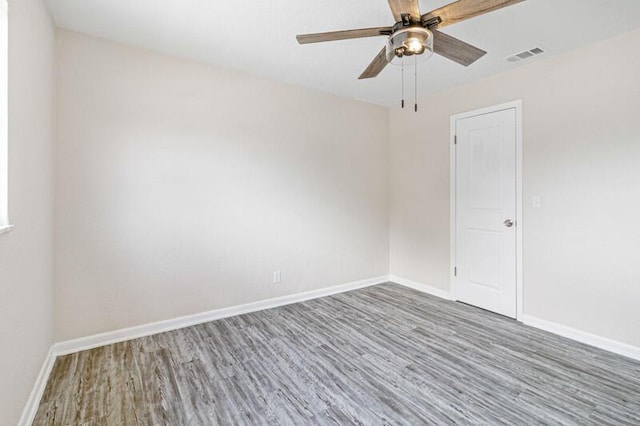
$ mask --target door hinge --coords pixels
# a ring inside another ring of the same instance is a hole
[[[454,135],[454,145],[457,145],[457,135]]]
[[[457,276],[457,267],[454,267],[454,276]]]

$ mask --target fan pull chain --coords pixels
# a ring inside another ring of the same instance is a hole
[[[414,111],[416,112],[418,111],[417,96],[417,88],[418,84],[417,73],[417,55],[414,55]]]
[[[401,104],[401,108],[404,108],[405,104],[404,95],[404,57],[402,57],[401,60]]]

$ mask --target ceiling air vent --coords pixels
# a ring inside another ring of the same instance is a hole
[[[530,50],[521,52],[508,57],[506,60],[509,62],[516,62],[527,59],[540,54],[545,53],[543,52],[545,51],[538,47],[537,47]]]

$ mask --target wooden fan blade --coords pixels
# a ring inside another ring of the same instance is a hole
[[[388,0],[388,2],[395,20],[397,22],[402,21],[402,14],[410,14],[416,22],[420,18],[419,4],[419,0]]]
[[[429,25],[429,29],[442,28],[452,24],[509,6],[519,3],[526,0],[459,0],[457,1],[422,15],[422,21],[425,25],[439,17],[442,21],[438,24],[433,26]]]
[[[376,56],[373,60],[365,70],[359,77],[359,79],[365,79],[375,77],[382,71],[387,64],[386,53],[386,45]]]
[[[453,61],[465,66],[469,66],[487,53],[487,52],[454,37],[448,35],[437,30],[432,30],[434,38],[434,52]]]
[[[392,32],[392,27],[376,27],[374,28],[357,29],[340,31],[297,35],[296,38],[299,44],[315,43],[319,42],[334,41],[348,39],[390,35]]]

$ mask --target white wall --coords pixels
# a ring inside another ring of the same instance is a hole
[[[63,340],[243,303],[380,276],[388,273],[388,110],[361,103],[60,30],[58,34],[56,185],[56,340]],[[282,284],[272,285],[272,272],[282,270]]]
[[[11,1],[9,15],[9,201],[11,222],[16,225],[15,231],[0,236],[0,349],[0,425],[16,424],[51,344],[53,328],[52,261],[52,192],[53,80],[52,75],[54,44],[54,29],[48,13],[40,0]]]
[[[640,219],[640,49],[640,30],[610,40],[444,92],[422,100],[419,114],[396,110],[390,112],[391,247],[390,260],[392,274],[447,290],[449,286],[449,117],[453,114],[517,99],[523,99],[524,119],[524,310],[527,314],[640,347]],[[542,195],[542,209],[531,209],[532,195]],[[425,136],[419,138],[405,136],[419,132]]]

